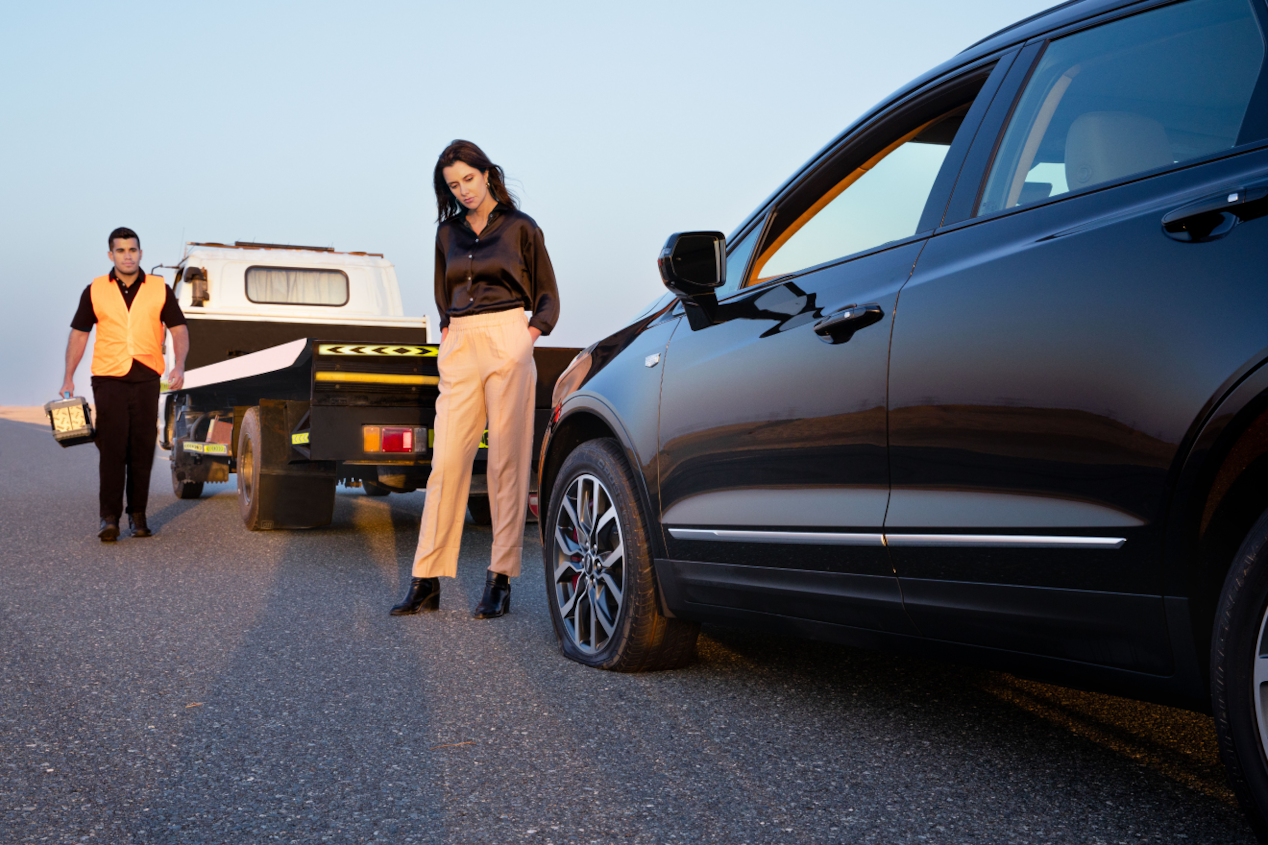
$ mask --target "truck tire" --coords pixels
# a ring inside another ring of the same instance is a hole
[[[551,619],[563,654],[574,661],[599,668],[627,672],[677,668],[693,662],[700,624],[662,616],[658,603],[646,520],[631,472],[619,444],[612,438],[586,441],[566,457],[554,486],[544,532],[546,539],[543,558]]]
[[[1225,581],[1216,617],[1212,646],[1212,703],[1220,752],[1232,788],[1260,842],[1268,842],[1268,662],[1268,650],[1263,638],[1268,632],[1268,514],[1264,513],[1251,529],[1235,557]]]
[[[387,496],[391,493],[390,489],[375,482],[363,481],[362,485],[365,495],[373,497],[383,497]]]
[[[259,407],[251,407],[245,414],[241,423],[237,447],[237,481],[240,515],[246,527],[253,531],[261,530],[260,471],[262,464],[262,439]]]
[[[480,526],[490,526],[492,523],[491,507],[488,495],[473,494],[468,497],[468,509],[473,524]]]

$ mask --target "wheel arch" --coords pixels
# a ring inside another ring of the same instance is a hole
[[[1268,506],[1268,368],[1262,360],[1216,402],[1190,441],[1169,510],[1164,546],[1166,552],[1164,594],[1187,598],[1193,644],[1203,678],[1209,679],[1213,625],[1224,581],[1243,539]]]
[[[654,556],[663,556],[663,539],[660,533],[658,514],[644,474],[640,469],[640,458],[625,427],[612,409],[595,395],[574,395],[561,407],[557,421],[553,423],[544,444],[539,481],[539,500],[543,515],[547,513],[558,474],[568,454],[586,441],[608,437],[615,439],[620,445],[627,462],[632,470],[641,504],[648,520],[648,532]],[[546,526],[544,516],[538,523],[544,546]]]

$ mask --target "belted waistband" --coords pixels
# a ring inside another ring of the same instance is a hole
[[[524,310],[520,308],[513,308],[508,310],[464,316],[451,317],[449,323],[450,329],[463,329],[482,328],[512,324],[518,322],[527,324],[528,319]]]

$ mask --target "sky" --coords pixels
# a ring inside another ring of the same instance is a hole
[[[729,232],[792,173],[856,118],[901,86],[993,31],[1052,5],[1054,0],[744,2],[532,3],[229,2],[213,4],[120,2],[106,4],[63,2],[8,5],[0,32],[0,221],[8,257],[0,269],[6,307],[0,313],[0,405],[37,405],[57,397],[69,324],[84,286],[110,269],[105,238],[116,225],[141,234],[145,268],[178,262],[188,241],[295,243],[383,253],[396,267],[406,314],[437,320],[432,291],[436,205],[430,176],[439,152],[455,137],[473,140],[504,168],[525,212],[541,225],[559,282],[562,318],[545,345],[583,347],[621,327],[663,292],[654,259],[671,232],[695,229]],[[76,375],[77,393],[87,393],[89,355]]]

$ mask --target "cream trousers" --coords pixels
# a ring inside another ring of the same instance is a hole
[[[434,427],[433,456],[413,570],[413,577],[455,576],[474,458],[487,420],[488,432],[487,478],[494,536],[490,569],[513,577],[520,574],[525,517],[528,499],[536,376],[532,340],[523,310],[508,311],[452,318],[438,354],[439,390]]]

